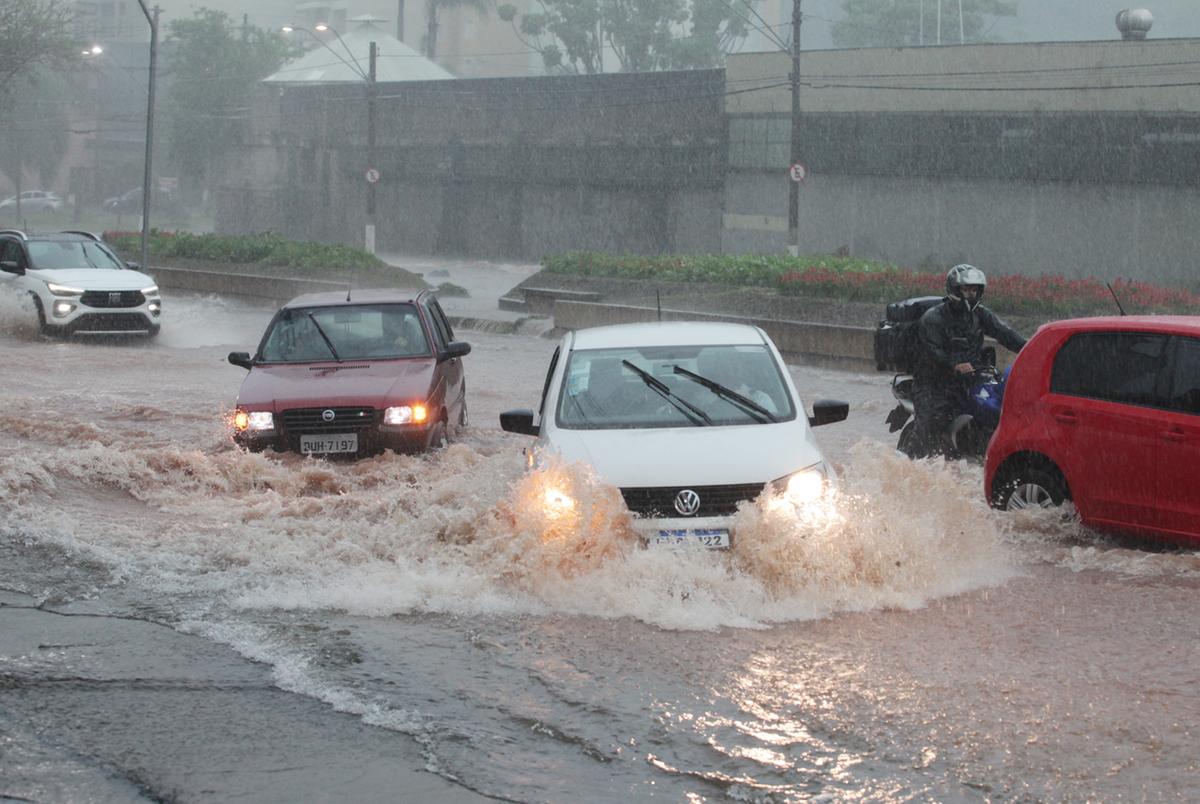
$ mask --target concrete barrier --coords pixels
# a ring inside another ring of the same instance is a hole
[[[282,303],[305,293],[344,291],[347,287],[346,283],[321,280],[201,270],[160,266],[155,266],[148,271],[162,289],[222,294]]]
[[[864,371],[874,371],[873,328],[753,318],[664,309],[660,312],[662,321],[718,321],[746,324],[760,327],[770,336],[782,353],[791,358],[802,358],[807,363]],[[657,308],[557,300],[554,309],[555,328],[576,329],[613,324],[652,322],[660,319]]]

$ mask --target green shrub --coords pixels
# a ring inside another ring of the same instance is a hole
[[[161,258],[194,259],[220,263],[259,264],[294,268],[302,271],[339,270],[380,267],[386,264],[365,250],[340,244],[290,241],[275,233],[234,236],[151,230],[148,243],[150,255]],[[124,232],[108,232],[103,236],[115,249],[124,254],[137,254],[140,249],[140,233]]]

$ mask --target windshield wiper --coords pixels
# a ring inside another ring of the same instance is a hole
[[[313,324],[333,355],[336,361],[340,363],[342,361],[332,343],[311,312],[306,312],[306,314]]]
[[[680,398],[673,395],[667,385],[644,370],[626,360],[621,360],[623,365],[638,374],[642,381],[696,425],[712,425],[712,420],[703,410]]]
[[[721,384],[674,364],[672,371],[707,388],[719,397],[737,405],[753,418],[760,423],[770,422],[776,423],[780,420],[773,414],[761,405]]]

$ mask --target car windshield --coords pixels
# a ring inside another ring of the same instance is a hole
[[[123,264],[103,245],[94,241],[30,241],[27,245],[29,255],[33,268],[39,270],[84,269],[124,269]]]
[[[787,420],[794,417],[793,403],[773,354],[763,345],[718,345],[582,350],[571,353],[557,410],[557,425],[567,429],[622,429],[742,425]]]
[[[261,349],[261,360],[268,363],[401,358],[430,355],[430,349],[415,306],[411,304],[363,304],[285,309],[276,316],[265,337]]]

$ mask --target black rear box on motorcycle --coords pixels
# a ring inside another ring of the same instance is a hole
[[[885,319],[879,323],[874,336],[874,354],[877,370],[901,373],[912,373],[918,350],[916,327],[919,320],[924,313],[943,300],[942,296],[924,296],[891,303],[886,306]]]

